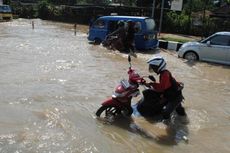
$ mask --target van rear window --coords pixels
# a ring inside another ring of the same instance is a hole
[[[149,31],[154,31],[155,25],[155,24],[154,20],[149,18],[150,19],[145,19],[146,25],[146,29]]]

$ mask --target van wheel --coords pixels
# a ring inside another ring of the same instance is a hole
[[[189,51],[185,53],[184,58],[190,61],[197,61],[199,58],[197,54],[193,51]]]
[[[95,38],[94,43],[95,45],[99,45],[101,43],[101,39],[97,38]]]

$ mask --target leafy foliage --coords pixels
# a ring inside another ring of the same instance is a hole
[[[174,33],[183,33],[188,30],[187,26],[190,22],[189,20],[189,16],[185,14],[184,13],[180,14],[179,13],[170,11],[169,13],[168,11],[165,17],[164,25],[162,26],[166,27],[163,29],[168,32],[170,31]],[[171,26],[168,26],[169,25]]]
[[[212,10],[218,8],[213,2],[213,0],[183,0],[183,12],[176,11],[172,11],[168,9],[164,9],[162,32],[177,33],[186,34],[209,35],[209,33],[215,33],[213,32],[224,30],[229,31],[230,26],[230,22],[229,20],[209,18],[205,13],[205,10]],[[112,0],[33,0],[38,2],[38,6],[28,6],[12,5],[14,14],[17,14],[21,17],[30,18],[34,17],[38,17],[44,19],[58,20],[75,22],[82,23],[87,23],[93,15],[99,15],[95,14],[95,10],[86,9],[82,8],[78,10],[76,9],[72,9],[67,5],[82,4],[92,4],[92,6],[97,5],[104,5],[98,9],[101,15],[108,15],[109,11],[105,12],[106,6],[112,2]],[[134,6],[143,7],[145,6],[149,9],[145,9],[146,12],[142,13],[146,16],[151,16],[151,9],[153,0],[120,0],[116,2],[118,2],[128,6]],[[155,0],[156,7],[155,12],[155,19],[158,26],[159,24],[160,10],[161,0]],[[119,8],[113,9],[124,15],[133,15],[127,13],[129,8],[123,7],[125,8]],[[194,14],[200,21],[200,25],[193,25],[193,18]],[[230,0],[223,0],[219,2],[230,4]],[[5,3],[9,3],[9,0],[4,0]],[[165,0],[166,4],[171,0]],[[134,12],[134,14],[138,11],[138,7]],[[144,10],[139,11],[141,12]]]

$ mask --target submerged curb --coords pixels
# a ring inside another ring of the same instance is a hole
[[[159,48],[163,48],[164,49],[178,51],[180,47],[181,47],[183,43],[171,41],[159,40]]]

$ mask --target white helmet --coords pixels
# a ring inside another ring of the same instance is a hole
[[[148,65],[149,63],[149,70],[150,72],[155,71],[153,72],[159,73],[164,70],[165,70],[166,66],[166,63],[163,57],[154,57],[147,61]]]

